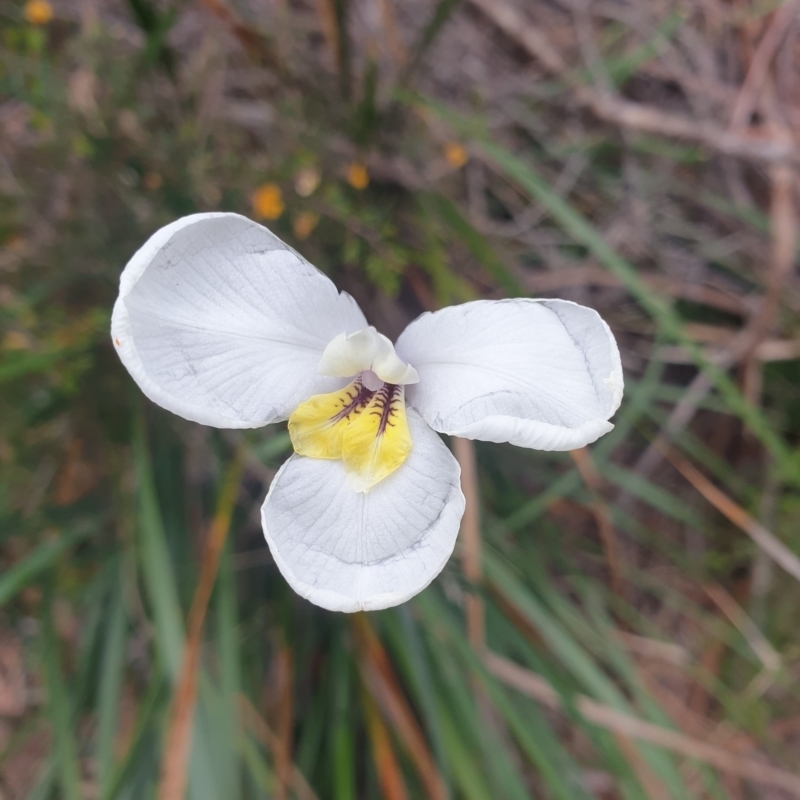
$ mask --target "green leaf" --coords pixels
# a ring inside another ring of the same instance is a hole
[[[127,618],[125,608],[122,585],[118,583],[111,599],[111,606],[107,621],[98,696],[96,750],[97,779],[101,797],[105,797],[111,788],[114,769],[114,748],[116,740],[118,712],[125,660]]]
[[[59,781],[65,800],[82,800],[80,765],[76,732],[72,729],[70,701],[60,664],[57,639],[53,624],[53,605],[54,595],[52,585],[47,590],[45,601],[45,611],[42,630],[43,636],[43,659],[47,692],[47,701],[48,715],[53,728],[54,750]]]
[[[220,783],[224,796],[230,800],[238,800],[242,795],[240,770],[236,758],[236,747],[239,737],[237,709],[237,700],[241,687],[241,674],[236,583],[230,552],[229,541],[221,557],[216,600],[216,625],[220,663],[221,691],[219,712],[214,717],[220,759],[223,773]]]
[[[161,513],[159,508],[149,454],[145,439],[143,418],[139,415],[134,438],[134,456],[139,514],[138,531],[143,572],[148,595],[153,608],[157,649],[172,680],[177,680],[183,656],[184,630],[178,594],[170,564],[170,555],[167,547]]]
[[[334,672],[333,695],[333,716],[331,733],[333,766],[333,797],[337,800],[356,800],[355,764],[356,754],[352,721],[352,675],[349,662],[341,648],[334,649],[332,668]]]

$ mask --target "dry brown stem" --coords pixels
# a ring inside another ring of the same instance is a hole
[[[780,669],[782,661],[780,656],[755,623],[747,614],[731,594],[718,584],[708,584],[703,587],[709,596],[734,626],[739,630],[761,662],[765,669],[773,673]]]
[[[485,649],[484,609],[483,602],[477,591],[482,578],[481,557],[481,542],[479,508],[479,492],[474,447],[472,440],[454,437],[453,442],[454,453],[461,467],[461,482],[466,501],[465,511],[461,524],[461,557],[464,574],[470,584],[472,591],[466,597],[467,630],[470,642],[477,652]]]
[[[278,66],[273,52],[265,47],[265,40],[259,34],[249,27],[229,5],[222,0],[199,0],[200,4],[230,30],[245,50],[252,54],[257,54],[263,59],[274,66]]]
[[[760,342],[750,356],[756,361],[761,363],[794,360],[800,358],[800,340],[769,340]],[[660,361],[676,364],[694,364],[695,360],[684,346],[677,345],[659,347],[654,356]],[[727,353],[724,349],[708,349],[704,350],[704,358],[713,363],[725,363]]]
[[[662,727],[609,707],[580,694],[575,700],[575,706],[583,718],[604,729],[629,738],[648,742],[690,759],[703,761],[720,770],[752,781],[761,785],[781,788],[800,798],[800,777],[786,771],[679,732]],[[484,662],[489,672],[507,685],[553,709],[560,709],[562,704],[561,698],[554,688],[543,678],[496,654],[488,652],[484,656]]]
[[[397,759],[389,732],[373,698],[366,690],[363,694],[363,699],[367,731],[370,741],[376,771],[384,800],[408,800],[408,793],[403,776],[402,770]]]
[[[791,19],[797,12],[799,5],[798,0],[789,0],[776,11],[765,32],[752,59],[745,79],[735,102],[729,129],[735,130],[748,124],[750,117],[757,106],[758,96],[765,83],[770,65],[790,26]]]
[[[330,66],[334,71],[342,68],[339,62],[340,50],[339,35],[334,8],[331,0],[315,0],[315,6],[320,23],[320,27],[324,37],[329,55]]]
[[[681,115],[664,112],[658,109],[613,97],[599,97],[592,90],[583,89],[575,93],[576,97],[602,119],[634,131],[695,141],[704,145],[721,154],[752,160],[771,162],[793,161],[800,164],[800,152],[792,143],[763,136],[754,131],[749,135],[733,133],[714,123],[696,121]]]
[[[581,105],[589,109],[599,118],[629,130],[696,141],[721,154],[768,162],[800,162],[800,153],[793,143],[782,138],[776,139],[756,133],[743,134],[729,130],[718,124],[705,121],[696,121],[687,117],[623,99],[606,91],[597,91],[587,86],[578,86],[572,89],[572,98]],[[567,66],[561,55],[550,43],[547,37],[505,0],[469,0],[470,4],[477,8],[510,38],[523,47],[550,72],[558,77],[567,77]]]
[[[618,539],[611,519],[611,515],[608,507],[601,495],[602,481],[595,468],[589,452],[585,447],[569,452],[584,482],[591,492],[592,498],[592,510],[601,540],[606,561],[608,565],[612,591],[620,597],[624,596],[624,589]]]
[[[764,355],[783,355],[792,351],[784,344],[777,348],[773,345],[762,350],[765,344],[764,339],[775,326],[781,291],[792,268],[796,245],[795,216],[793,199],[794,169],[789,163],[778,163],[771,166],[772,192],[771,209],[772,259],[766,282],[766,289],[759,308],[746,327],[733,336],[727,348],[713,355],[713,361],[725,369],[742,360],[745,364],[745,375],[752,375],[754,369],[760,370],[760,362]],[[640,457],[634,468],[637,473],[647,476],[659,462],[664,448],[673,437],[687,426],[713,385],[706,372],[700,372],[693,380],[680,402],[676,405],[661,432]],[[754,380],[751,376],[746,382],[746,394],[752,403]]]
[[[698,492],[730,521],[753,539],[757,545],[791,576],[800,582],[800,558],[785,545],[772,533],[751,516],[740,506],[719,489],[692,464],[673,450],[664,448],[663,454],[667,459],[693,486]]]
[[[759,311],[750,323],[752,339],[751,345],[743,356],[745,380],[744,385],[745,395],[753,405],[759,401],[761,379],[761,368],[759,359],[755,355],[767,336],[777,327],[777,317],[780,306],[780,294],[793,268],[796,245],[796,222],[793,196],[795,177],[795,170],[788,162],[771,165],[770,172],[771,188],[770,211],[771,257],[766,279],[766,289]],[[782,135],[788,139],[788,133],[784,131]]]
[[[649,638],[623,631],[617,630],[614,635],[618,640],[628,651],[644,658],[659,660],[676,666],[683,667],[687,665],[690,659],[690,653],[682,645]]]
[[[375,700],[384,716],[392,725],[416,769],[429,800],[445,800],[447,793],[446,787],[439,773],[424,736],[392,670],[390,659],[377,637],[365,613],[354,615],[353,624],[360,651],[359,664],[363,681],[370,694]]]
[[[649,800],[671,800],[671,795],[641,754],[632,739],[628,736],[618,732],[614,732],[613,736],[627,761],[631,765]]]
[[[645,274],[640,276],[649,289],[663,294],[712,307],[735,315],[748,315],[752,309],[746,298],[711,286],[691,283],[656,274]],[[557,271],[529,273],[525,275],[525,287],[533,293],[556,291],[561,289],[581,286],[624,287],[621,279],[598,266],[586,265],[587,266],[566,267]]]

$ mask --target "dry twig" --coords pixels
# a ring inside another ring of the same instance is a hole
[[[370,738],[376,771],[384,800],[408,800],[408,793],[400,766],[396,757],[389,732],[371,695],[365,691],[364,701],[367,729]]]
[[[752,538],[754,542],[791,576],[800,582],[800,558],[785,545],[774,535],[719,489],[695,467],[688,461],[671,449],[665,449],[663,453],[665,457],[711,504],[735,525]]]
[[[584,447],[569,452],[584,482],[589,489],[592,496],[592,512],[596,522],[609,570],[612,591],[620,597],[624,597],[624,587],[620,563],[619,546],[616,534],[608,507],[600,493],[602,482],[595,468],[588,449]]]
[[[755,623],[746,613],[736,600],[719,584],[708,584],[703,587],[705,591],[728,619],[741,633],[763,665],[769,672],[774,673],[780,669],[782,661],[780,656]]]
[[[457,459],[461,467],[461,482],[466,501],[465,511],[461,525],[461,557],[464,574],[470,584],[471,591],[466,598],[467,627],[469,640],[475,650],[481,652],[485,647],[484,612],[483,602],[477,592],[482,577],[481,562],[481,543],[479,509],[479,494],[474,447],[474,443],[470,440],[461,438],[453,438],[453,448]]]
[[[748,124],[751,114],[755,110],[760,92],[767,77],[768,69],[790,26],[792,17],[796,14],[800,5],[797,0],[787,0],[787,2],[776,11],[753,56],[745,79],[738,94],[731,117],[730,129],[734,130]]]
[[[699,142],[718,153],[767,162],[800,162],[800,152],[792,142],[755,135],[743,135],[713,123],[693,120],[687,117],[623,99],[607,92],[600,92],[579,84],[571,90],[573,99],[603,120],[631,130]],[[567,77],[568,71],[566,63],[544,34],[530,23],[512,6],[504,0],[468,0],[510,38],[522,46],[550,72],[558,77]]]
[[[602,704],[580,694],[575,700],[575,707],[584,718],[604,729],[630,738],[648,742],[688,758],[702,761],[722,771],[739,776],[760,784],[784,789],[800,798],[800,777],[786,771],[684,734],[640,719]],[[543,678],[494,653],[488,652],[483,656],[487,670],[504,683],[522,693],[553,709],[563,708],[561,698],[554,688]]]

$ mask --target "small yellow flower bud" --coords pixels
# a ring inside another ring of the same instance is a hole
[[[357,162],[352,162],[347,169],[347,181],[355,190],[363,190],[368,186],[370,178],[366,167],[363,163]]]
[[[468,159],[468,153],[464,146],[456,142],[450,142],[445,146],[444,153],[445,158],[449,165],[456,169],[462,168]]]
[[[308,238],[318,223],[319,219],[318,215],[312,212],[302,212],[296,216],[293,222],[293,230],[296,237],[301,240]]]
[[[275,220],[281,216],[285,208],[280,187],[274,183],[266,183],[257,189],[251,197],[251,203],[254,216],[259,219]]]
[[[306,167],[301,169],[295,174],[294,181],[294,186],[296,193],[302,197],[307,197],[314,193],[319,186],[321,179],[319,171],[312,167]]]
[[[23,14],[26,21],[32,25],[41,26],[48,24],[53,19],[53,8],[47,0],[28,0],[23,9]]]

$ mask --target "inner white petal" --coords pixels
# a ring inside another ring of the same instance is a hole
[[[342,333],[329,342],[323,353],[318,369],[319,374],[334,377],[353,377],[363,372],[371,371],[381,383],[385,382],[400,385],[412,384],[419,382],[419,377],[415,369],[397,356],[392,342],[371,326],[349,335]]]
[[[370,391],[377,391],[383,386],[384,382],[379,378],[375,372],[371,370],[367,370],[361,374],[361,379],[364,387]]]

